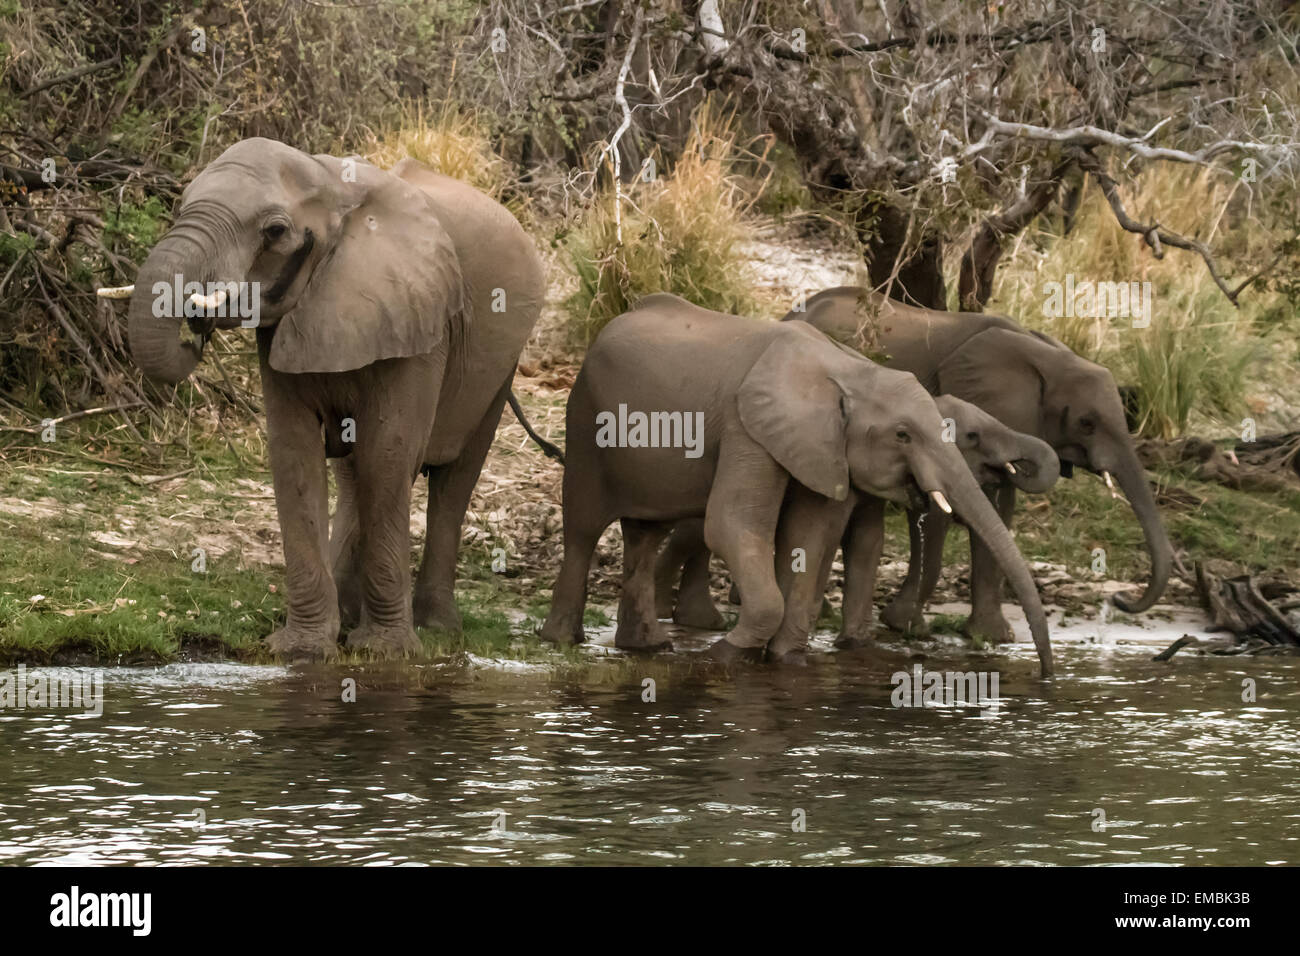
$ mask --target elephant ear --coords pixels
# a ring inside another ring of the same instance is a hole
[[[832,344],[817,331],[801,323],[789,323],[790,334],[779,335],[754,364],[738,389],[738,409],[741,423],[748,435],[760,444],[796,480],[818,494],[839,501],[845,500],[850,485],[845,443],[849,396],[834,377],[834,370],[842,361]]]
[[[1043,363],[1057,350],[1029,333],[995,326],[970,337],[949,355],[938,367],[938,387],[940,392],[956,397],[976,406],[1014,430],[1034,434],[1038,431],[1038,418],[1045,386]]]
[[[274,333],[269,359],[272,368],[287,373],[336,372],[361,368],[379,360],[423,354],[435,350],[445,339],[450,348],[467,325],[469,302],[455,248],[423,192],[391,174],[359,162],[355,165],[356,182],[346,184],[334,245],[316,267],[293,310],[282,317]]]

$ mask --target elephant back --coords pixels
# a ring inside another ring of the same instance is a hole
[[[414,160],[406,159],[397,164],[391,172],[421,189],[428,196],[455,247],[471,304],[471,317],[463,375],[449,373],[443,387],[427,464],[442,464],[456,457],[488,410],[499,390],[511,377],[518,358],[538,318],[545,299],[545,273],[535,244],[507,208],[467,183],[434,171]]]

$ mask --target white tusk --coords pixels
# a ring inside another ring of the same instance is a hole
[[[952,514],[953,509],[941,491],[936,490],[929,493],[937,506],[947,514]]]
[[[1005,463],[1005,467],[1008,472],[1013,475],[1018,474],[1014,466],[1011,462]]]
[[[1103,471],[1102,475],[1113,499],[1118,500],[1124,500],[1115,487],[1111,476],[1108,471]]]
[[[124,299],[129,298],[132,294],[134,289],[134,285],[120,287],[112,287],[98,288],[96,293],[100,298],[115,299]]]
[[[227,291],[224,289],[219,289],[206,297],[196,292],[191,295],[190,300],[194,305],[205,310],[218,308],[223,304],[227,297]]]

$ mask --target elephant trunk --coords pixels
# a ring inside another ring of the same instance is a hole
[[[195,343],[181,341],[181,317],[172,306],[170,293],[166,293],[161,306],[155,307],[159,300],[153,290],[156,283],[165,283],[169,289],[174,288],[174,276],[185,274],[183,260],[161,244],[152,251],[136,278],[135,289],[130,300],[128,316],[128,338],[133,361],[148,377],[174,384],[185,379],[198,363],[202,349]]]
[[[1115,478],[1130,503],[1143,531],[1152,566],[1151,577],[1144,592],[1138,596],[1119,594],[1113,596],[1112,601],[1121,610],[1130,613],[1138,613],[1149,609],[1163,594],[1171,572],[1173,550],[1160,518],[1159,511],[1142,467],[1135,454],[1130,450],[1114,473]]]
[[[1060,477],[1060,463],[1055,451],[1048,443],[1033,438],[1024,448],[1020,449],[1020,457],[1013,462],[1017,470],[1008,478],[1016,488],[1027,493],[1043,493],[1051,489]]]
[[[186,314],[183,291],[189,282],[205,283],[214,276],[243,274],[228,251],[224,251],[210,240],[212,225],[200,214],[178,219],[167,234],[153,249],[138,273],[128,312],[128,337],[133,360],[148,377],[170,383],[181,382],[194,368],[202,355],[202,342],[182,339]]]
[[[1029,567],[1018,550],[1009,530],[972,477],[963,469],[956,480],[947,483],[952,499],[952,506],[964,519],[971,533],[977,535],[989,549],[1014,590],[1026,615],[1040,662],[1041,676],[1045,679],[1052,678],[1054,670],[1047,617]]]

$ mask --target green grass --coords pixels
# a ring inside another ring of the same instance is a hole
[[[240,658],[255,653],[259,639],[271,630],[282,609],[281,595],[268,589],[281,576],[262,569],[228,569],[213,561],[205,575],[192,572],[188,556],[152,551],[131,564],[94,554],[104,546],[89,538],[86,526],[74,520],[47,519],[43,524],[22,523],[6,533],[7,543],[0,565],[0,660],[49,660],[58,652],[80,652],[104,661],[169,660],[179,655],[182,637],[215,637],[224,652]]]

